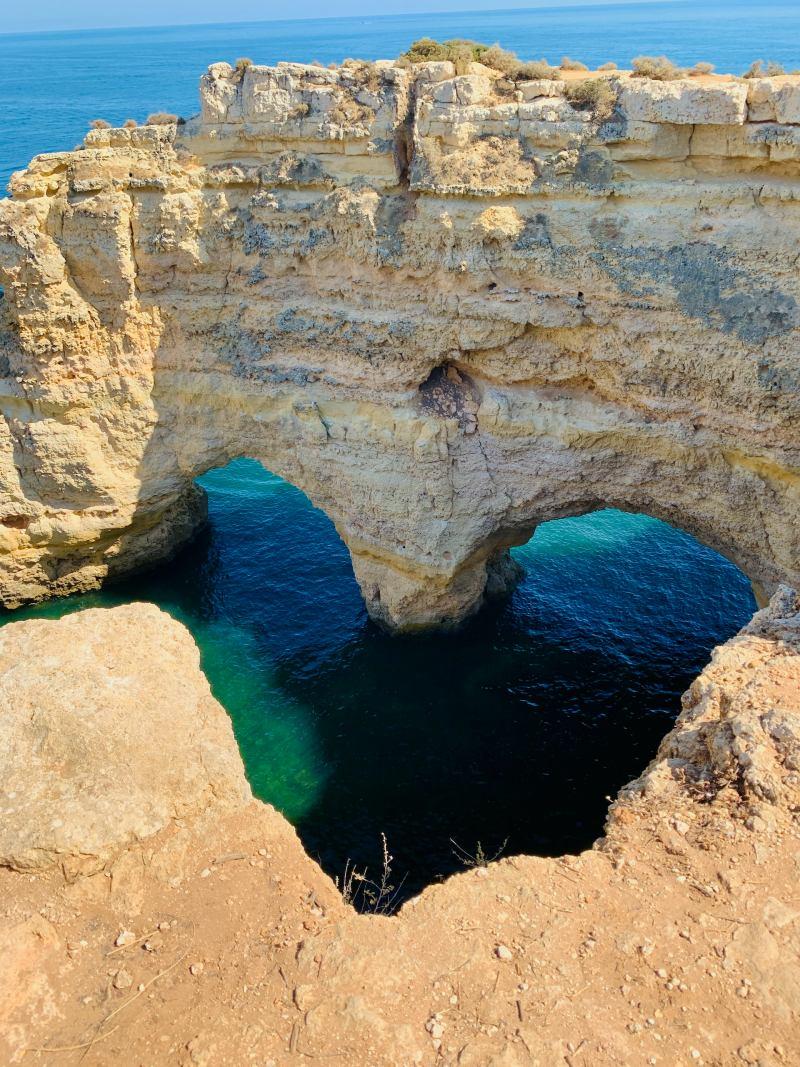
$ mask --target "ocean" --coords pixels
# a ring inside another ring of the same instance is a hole
[[[514,550],[527,575],[509,600],[490,606],[456,633],[391,637],[368,621],[345,549],[331,524],[299,491],[245,458],[200,479],[209,494],[210,524],[174,562],[107,590],[1,615],[0,624],[139,599],[153,600],[187,625],[195,636],[214,693],[231,715],[250,782],[258,796],[275,804],[295,824],[308,851],[335,877],[350,863],[376,871],[385,832],[403,899],[464,865],[466,855],[556,854],[587,848],[601,832],[609,795],[644,769],[679,710],[681,696],[712,651],[746,622],[755,607],[748,581],[733,565],[683,533],[651,518],[608,511],[541,526],[527,546]],[[197,107],[197,78],[209,62],[246,55],[257,62],[393,56],[422,34],[497,40],[525,56],[625,62],[639,52],[666,52],[684,64],[706,59],[736,71],[760,57],[800,66],[800,13],[794,4],[702,4],[681,2],[404,18],[345,19],[121,31],[0,36],[0,92],[6,108],[0,134],[0,174],[5,179],[37,152],[65,148],[79,141],[93,116],[116,122],[164,109],[190,115]]]

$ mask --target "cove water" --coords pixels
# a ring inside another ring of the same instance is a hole
[[[348,861],[378,873],[381,834],[386,833],[402,898],[460,868],[462,852],[558,854],[588,848],[601,831],[609,796],[642,771],[675,718],[681,694],[708,660],[710,649],[743,626],[755,608],[749,585],[737,568],[684,534],[654,519],[609,511],[542,525],[527,546],[513,551],[528,573],[510,599],[490,606],[456,633],[393,638],[368,621],[344,546],[329,520],[298,490],[245,459],[200,479],[209,494],[210,524],[174,562],[99,592],[5,614],[3,621],[56,617],[81,608],[151,600],[190,627],[201,649],[202,663],[216,697],[229,711],[255,795],[275,804],[295,824],[308,851],[332,876],[342,875]]]
[[[464,854],[560,853],[588,847],[601,831],[608,797],[644,768],[679,709],[679,696],[707,661],[711,650],[746,622],[755,606],[748,583],[736,568],[691,538],[652,519],[610,511],[542,526],[528,545],[514,552],[528,574],[511,598],[488,608],[456,634],[394,638],[379,631],[366,617],[345,549],[328,520],[298,491],[244,459],[201,479],[211,498],[209,526],[173,563],[103,591],[0,616],[1,623],[142,599],[154,601],[191,628],[214,693],[230,714],[254,792],[284,812],[329,873],[341,876],[348,861],[377,874],[381,833],[386,833],[402,898],[462,866]],[[69,148],[81,139],[91,118],[101,116],[115,123],[164,109],[189,115],[197,109],[197,77],[210,62],[247,55],[257,62],[393,56],[422,34],[497,40],[527,57],[572,55],[592,64],[612,59],[623,65],[636,53],[667,53],[683,64],[705,59],[738,72],[759,56],[800,67],[800,10],[795,3],[727,3],[650,3],[502,12],[0,36],[0,98],[5,103],[0,135],[0,182],[37,152]]]

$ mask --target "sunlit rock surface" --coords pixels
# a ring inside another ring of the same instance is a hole
[[[0,435],[0,598],[7,606],[96,586],[109,575],[164,557],[191,534],[204,512],[192,479],[238,455],[252,456],[302,489],[331,516],[347,545],[370,613],[390,626],[410,628],[458,621],[480,604],[490,577],[507,578],[506,549],[528,539],[538,522],[607,505],[649,513],[683,528],[734,560],[763,589],[800,584],[799,296],[800,78],[702,78],[660,83],[612,73],[617,109],[605,117],[570,104],[563,83],[531,82],[514,87],[479,65],[458,78],[448,63],[407,69],[354,63],[335,69],[289,64],[238,71],[216,63],[201,80],[202,114],[183,125],[93,131],[74,152],[41,156],[11,180],[12,199],[0,201]]]
[[[197,815],[213,805],[219,811],[244,806],[251,798],[228,716],[214,699],[199,666],[199,652],[189,632],[152,604],[133,604],[111,610],[87,610],[56,621],[27,621],[0,628],[0,863],[22,869],[44,867],[60,861],[101,861],[120,847],[154,834],[174,820]]]

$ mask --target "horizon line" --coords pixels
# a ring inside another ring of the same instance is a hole
[[[451,16],[478,15],[495,16],[505,14],[559,10],[565,7],[578,8],[649,6],[655,3],[664,3],[673,6],[694,4],[697,0],[559,0],[548,0],[534,6],[507,7],[488,10],[480,9],[438,10],[373,14],[359,14],[336,16],[305,16],[253,19],[238,21],[211,21],[140,24],[121,26],[92,26],[52,29],[0,31],[0,37],[25,37],[64,34],[107,32],[125,32],[133,30],[161,30],[198,27],[270,25],[310,22],[377,21],[393,18],[416,18],[430,16]],[[709,0],[711,4],[721,5],[725,0]],[[789,0],[784,0],[789,7]]]

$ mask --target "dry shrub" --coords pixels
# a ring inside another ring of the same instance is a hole
[[[521,64],[518,56],[513,52],[502,48],[499,44],[495,43],[484,51],[481,56],[481,62],[485,65],[512,78],[515,76]]]
[[[517,80],[560,80],[561,76],[559,70],[548,63],[545,59],[535,61],[523,62],[516,74]]]
[[[616,62],[607,62],[597,67],[598,71],[610,71],[618,69]]]
[[[475,49],[470,42],[453,42],[448,57],[453,64],[457,75],[463,75],[468,73],[471,63],[475,61]]]
[[[780,64],[774,61],[769,61],[765,64],[763,60],[756,60],[742,76],[746,79],[779,76],[786,74],[785,68]]]
[[[607,79],[598,78],[575,82],[565,85],[565,96],[574,108],[592,110],[595,119],[604,120],[613,114],[616,104],[617,95],[614,89]]]
[[[574,60],[567,56],[564,56],[561,61],[560,68],[567,71],[587,71],[589,68],[582,62]]]
[[[345,95],[339,102],[327,115],[330,122],[340,126],[356,126],[368,123],[374,116],[374,112],[368,107],[357,102],[352,97]]]
[[[382,81],[381,73],[373,61],[355,60],[348,59],[341,65],[347,69],[371,92],[376,93],[380,90]]]
[[[103,119],[99,118],[94,118],[96,119],[91,120],[89,124],[90,128],[96,130],[103,129],[107,129],[111,128],[111,123]]]
[[[649,78],[653,80],[664,81],[676,80],[684,76],[686,72],[665,56],[639,56],[632,60],[633,76],[638,77]]]
[[[146,120],[146,125],[175,125],[182,124],[186,121],[175,114],[163,112],[157,112],[148,116]]]
[[[136,128],[139,125],[135,119],[130,118],[125,120],[123,124],[123,128],[130,129]]]
[[[698,62],[688,71],[689,77],[695,77],[713,74],[715,70],[715,66],[713,64],[706,62]]]

